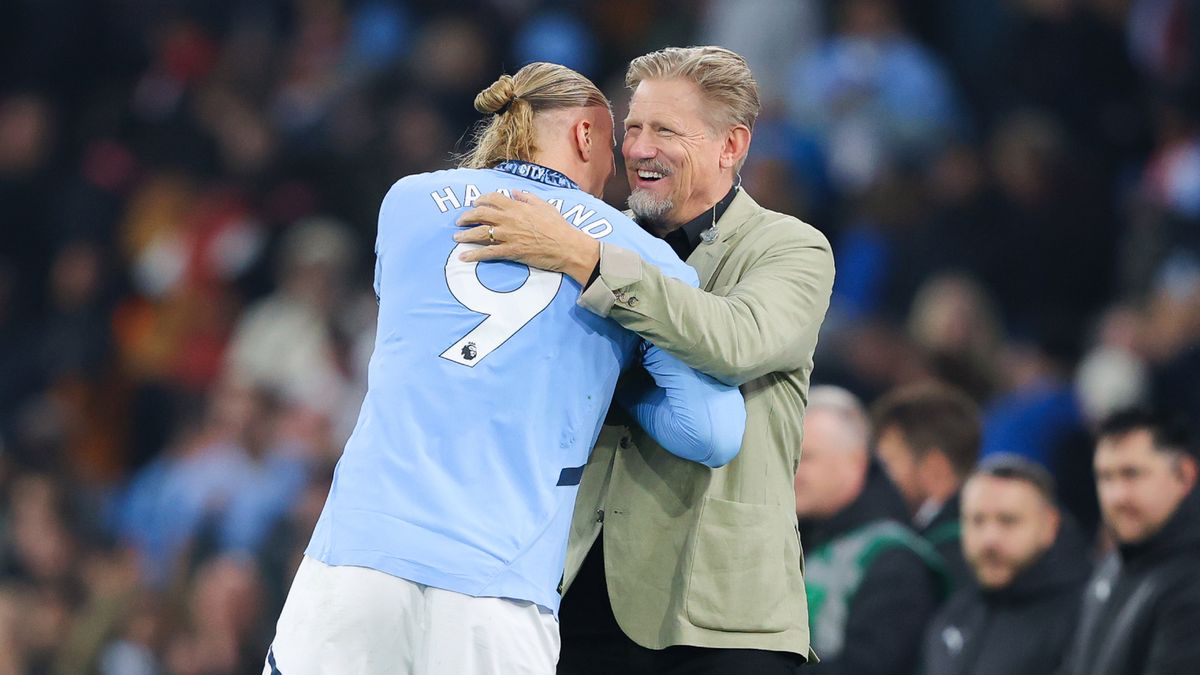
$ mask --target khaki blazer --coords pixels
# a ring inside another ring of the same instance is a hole
[[[802,424],[818,332],[828,307],[835,271],[829,242],[819,231],[795,218],[764,209],[741,190],[717,223],[718,239],[700,244],[686,261],[699,272],[701,290],[665,276],[631,252],[611,246],[602,247],[599,279],[580,297],[579,304],[630,329],[694,367],[726,383],[740,386],[748,412],[742,448],[733,462],[716,470],[669,455],[627,418],[611,414],[584,471],[571,530],[564,580],[566,593],[591,545],[602,535],[609,594],[614,615],[626,635],[642,646],[658,649],[674,645],[790,651],[815,660],[810,647],[802,558],[795,513],[793,479],[801,448]]]

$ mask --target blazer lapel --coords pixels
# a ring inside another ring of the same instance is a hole
[[[715,273],[730,251],[729,245],[719,239],[711,243],[701,244],[688,258],[686,262],[696,270],[700,281],[700,286],[706,290],[711,290],[711,286]]]
[[[711,290],[717,273],[731,250],[730,241],[760,207],[743,190],[739,190],[729,207],[716,224],[718,231],[718,238],[710,243],[701,243],[685,261],[697,271],[702,289]]]

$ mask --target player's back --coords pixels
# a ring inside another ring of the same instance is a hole
[[[634,357],[640,339],[608,320],[576,307],[580,286],[568,277],[511,263],[463,264],[457,255],[468,247],[453,242],[457,219],[482,193],[524,189],[552,202],[572,224],[600,240],[633,249],[668,273],[695,284],[695,274],[662,242],[648,235],[617,211],[571,185],[565,177],[536,165],[513,162],[496,169],[443,171],[404,178],[391,189],[381,208],[375,283],[380,302],[378,332],[369,372],[369,389],[355,430],[340,461],[329,501],[308,552],[328,563],[367,566],[425,584],[471,594],[521,598],[556,608],[558,595],[551,593],[561,568],[566,532],[579,476],[605,414],[620,370]]]

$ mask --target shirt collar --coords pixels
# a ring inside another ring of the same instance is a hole
[[[662,237],[683,260],[687,259],[703,240],[702,233],[711,228],[715,228],[715,224],[723,215],[735,197],[740,187],[736,184],[729,191],[712,209],[707,209],[696,217]],[[653,234],[652,230],[643,225],[642,227]]]
[[[937,518],[946,502],[929,498],[924,501],[916,513],[913,518],[913,522],[917,529],[921,530],[926,528]]]
[[[518,160],[505,160],[493,167],[496,170],[527,178],[548,185],[561,188],[580,189],[579,185],[562,173],[553,169],[535,163]]]

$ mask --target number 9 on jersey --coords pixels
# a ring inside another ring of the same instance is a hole
[[[528,267],[528,277],[520,287],[506,292],[496,291],[484,286],[477,274],[478,263],[460,261],[459,254],[481,247],[477,244],[458,244],[451,253],[445,265],[445,275],[448,288],[457,301],[471,311],[486,315],[483,321],[448,347],[440,356],[468,367],[473,367],[506,342],[554,300],[562,283],[562,274]]]

